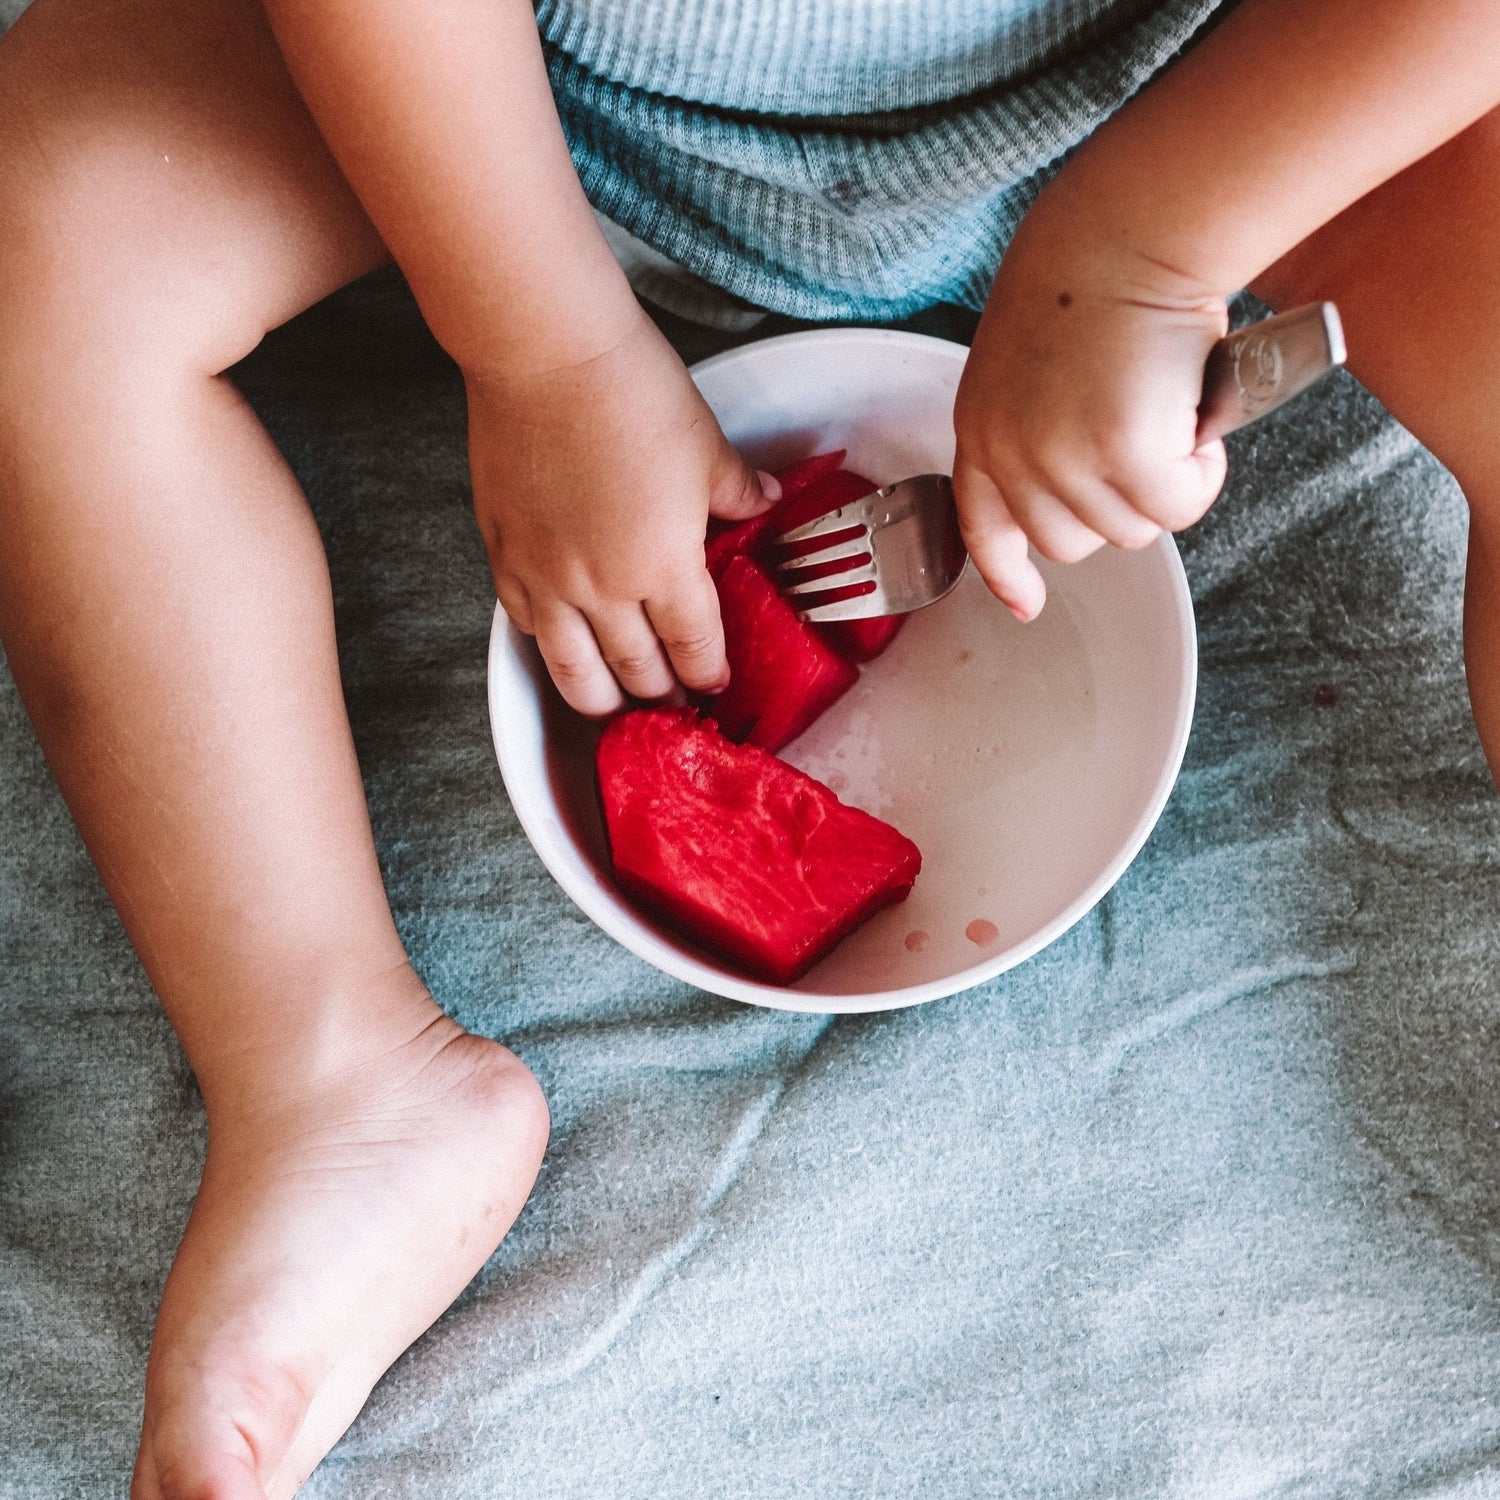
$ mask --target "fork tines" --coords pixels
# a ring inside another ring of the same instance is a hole
[[[873,579],[875,575],[870,528],[862,526],[838,528],[838,540],[821,548],[784,560],[776,568],[778,586],[787,596],[800,596],[818,593]]]

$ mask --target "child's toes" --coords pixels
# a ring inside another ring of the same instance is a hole
[[[200,1443],[186,1450],[159,1445],[147,1436],[138,1455],[129,1500],[269,1500],[266,1490],[257,1479],[253,1460],[247,1455],[243,1438],[231,1437],[227,1451],[213,1444],[206,1448]]]
[[[294,1380],[274,1374],[232,1383],[224,1373],[212,1373],[214,1351],[205,1349],[203,1363],[163,1371],[151,1380],[130,1500],[289,1500],[297,1483],[281,1483],[279,1472],[307,1411],[307,1395]]]

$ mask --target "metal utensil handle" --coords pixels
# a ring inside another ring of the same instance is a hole
[[[1205,367],[1197,437],[1201,445],[1256,420],[1288,401],[1345,360],[1346,352],[1341,322],[1335,304],[1323,302],[1305,305],[1241,329],[1214,344]]]

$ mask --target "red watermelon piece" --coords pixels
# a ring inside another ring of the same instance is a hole
[[[623,714],[608,724],[597,746],[597,765],[607,833],[617,881],[624,892],[695,940],[759,978],[782,985],[793,981],[875,911],[906,898],[921,867],[917,846],[888,824],[841,802],[829,788],[753,745],[733,745],[710,723],[688,709],[648,709]]]
[[[790,495],[785,494],[771,513],[776,524],[772,536],[813,520],[838,507],[852,503],[874,492],[878,487],[875,483],[851,471],[838,469],[820,476],[810,483],[798,488]]]
[[[706,709],[730,738],[775,751],[791,741],[858,680],[858,669],[826,643],[816,630],[803,623],[760,566],[746,556],[731,557],[717,583],[731,677],[727,688],[708,702]]]
[[[729,564],[734,558],[753,554],[770,536],[769,528],[777,506],[768,511],[739,523],[723,526],[711,532],[705,543],[705,564],[710,575],[717,584]]]
[[[781,519],[790,504],[801,492],[839,470],[847,450],[836,450],[799,461],[774,473],[783,491],[776,505],[759,515],[738,523],[713,522],[705,547],[707,569],[716,582],[733,556],[750,555],[787,526]]]
[[[878,486],[862,476],[841,468],[846,450],[837,450],[807,458],[782,470],[776,475],[782,486],[782,498],[774,507],[758,516],[733,524],[716,523],[705,544],[706,567],[717,584],[734,556],[753,556],[766,563],[768,543],[777,535],[872,493]],[[847,660],[858,663],[871,661],[887,648],[904,623],[904,615],[834,623],[816,627]]]
[[[904,614],[846,621],[830,622],[819,627],[846,659],[856,663],[864,663],[874,660],[890,645],[905,623]]]
[[[844,468],[816,472],[810,481],[799,485],[765,516],[761,535],[750,543],[750,551],[780,534],[869,495],[880,487],[868,479]],[[872,661],[886,649],[904,624],[905,616],[897,615],[861,620],[828,623],[816,627],[848,660],[858,663]]]
[[[775,476],[782,487],[783,498],[793,495],[839,470],[847,453],[847,449],[838,449],[811,456],[798,461],[775,472]]]

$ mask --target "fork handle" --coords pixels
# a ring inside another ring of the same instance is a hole
[[[1345,362],[1346,352],[1341,322],[1335,304],[1323,302],[1304,305],[1234,332],[1212,346],[1205,368],[1197,437],[1200,446],[1256,420],[1293,398],[1329,371]]]

